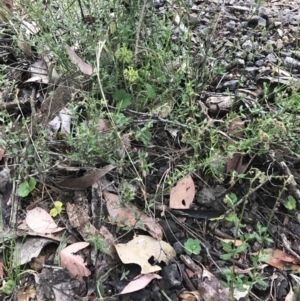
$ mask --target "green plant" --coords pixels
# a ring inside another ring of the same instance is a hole
[[[2,287],[0,287],[0,292],[2,292],[8,295],[12,294],[13,291],[16,285],[16,284],[13,280],[9,280],[7,281],[3,280],[2,285]]]
[[[199,242],[198,240],[189,238],[184,244],[184,246],[185,252],[189,255],[193,255],[191,254],[198,255],[199,255],[201,251],[201,247]]]
[[[53,207],[50,211],[50,216],[55,217],[61,213],[63,209],[63,207],[62,209],[63,203],[59,201],[55,201],[54,204],[54,209]]]
[[[100,251],[106,253],[107,249],[106,249],[107,247],[106,246],[105,239],[99,236],[95,236],[90,238],[89,237],[88,242],[96,249],[94,250]]]
[[[289,195],[287,200],[284,202],[284,206],[289,210],[292,210],[296,208],[296,201],[294,197],[290,195]]]
[[[34,189],[36,185],[36,180],[33,178],[29,178],[29,180],[24,181],[21,183],[19,185],[16,192],[17,192],[17,195],[21,197],[25,197],[29,195]]]
[[[119,194],[121,202],[122,205],[126,207],[130,208],[130,204],[133,199],[134,201],[134,199],[136,195],[136,187],[126,180],[125,179],[121,181],[119,187]]]

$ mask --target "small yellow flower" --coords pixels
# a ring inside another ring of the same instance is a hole
[[[130,66],[124,70],[123,73],[125,79],[132,83],[136,81],[139,77],[138,72],[137,70],[133,69],[134,68]]]

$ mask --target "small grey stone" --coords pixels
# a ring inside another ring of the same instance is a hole
[[[243,59],[237,59],[237,64],[243,66],[245,65],[245,60]]]
[[[270,62],[273,63],[277,63],[277,59],[273,53],[269,53],[271,54],[267,55],[266,59]]]
[[[236,28],[236,22],[235,21],[231,21],[227,23],[226,26],[227,29],[232,32],[237,30],[236,29],[235,26]]]
[[[236,88],[238,84],[239,81],[237,80],[231,80],[229,81],[228,81],[223,84],[223,88],[232,90]]]
[[[252,245],[252,250],[255,252],[259,251],[261,248],[261,244],[257,241],[255,241]]]
[[[178,241],[173,244],[173,248],[175,249],[177,255],[180,255],[184,253],[184,247],[182,243]]]
[[[265,60],[264,59],[260,59],[255,62],[255,66],[260,67],[264,64]]]
[[[265,19],[261,17],[259,17],[258,22],[258,26],[262,27],[266,27],[267,22],[266,19]]]
[[[198,194],[196,198],[197,203],[202,205],[211,206],[212,204],[215,200],[216,199],[210,188],[208,188],[204,187]]]
[[[267,20],[270,17],[272,17],[272,13],[271,10],[270,10],[267,8],[263,6],[259,8],[259,16]]]
[[[249,40],[245,41],[242,45],[242,48],[248,51],[251,51],[253,46],[253,43]]]
[[[181,278],[176,264],[171,264],[171,265],[163,267],[162,270],[162,276],[165,281],[166,279],[169,285],[169,288],[179,288],[181,285]]]
[[[297,60],[290,57],[286,57],[284,61],[284,63],[287,67],[294,68],[298,70],[300,70],[300,61]]]

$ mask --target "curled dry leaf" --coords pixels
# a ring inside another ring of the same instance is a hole
[[[26,215],[26,222],[29,227],[29,228],[38,233],[53,233],[58,232],[64,229],[65,228],[59,227],[58,227],[48,212],[43,209],[39,207],[37,207],[33,209],[28,211]]]
[[[144,288],[154,279],[161,279],[162,277],[156,274],[145,274],[147,275],[142,275],[138,276],[132,281],[118,294],[116,295],[120,295],[129,293],[134,292],[140,290]]]
[[[20,301],[29,301],[30,299],[34,299],[36,295],[36,291],[33,285],[32,285],[27,288],[26,289],[22,288],[19,289],[17,293],[17,300]]]
[[[200,301],[202,300],[200,295],[198,291],[196,291],[186,292],[188,291],[181,293],[180,296],[179,295],[181,301]]]
[[[55,182],[55,185],[60,188],[64,190],[71,191],[76,191],[83,190],[91,186],[98,180],[101,178],[110,171],[115,168],[113,165],[108,165],[100,169],[95,169],[94,171],[87,175],[81,177],[75,178],[69,178],[59,182]]]
[[[86,242],[78,242],[73,244],[72,244],[62,250],[60,254],[61,262],[62,267],[66,268],[69,272],[72,277],[77,279],[82,283],[84,282],[83,279],[84,276],[88,277],[91,273],[90,270],[86,268],[84,261],[81,256],[72,254],[85,248],[90,244]]]
[[[162,269],[157,265],[150,265],[149,260],[152,256],[159,262],[164,261],[167,265],[170,260],[176,256],[175,250],[167,243],[163,241],[159,241],[149,236],[141,235],[137,236],[126,244],[115,244],[116,250],[121,260],[125,264],[134,263],[141,266],[141,274],[146,274],[156,272]]]
[[[171,189],[170,196],[170,202],[169,207],[175,209],[189,209],[194,199],[195,193],[195,186],[192,178],[190,176],[188,177],[183,179],[179,181],[178,182],[176,186]]]
[[[218,238],[218,239],[226,243],[232,242],[234,246],[235,246],[237,247],[242,245],[244,243],[240,240],[230,239],[224,239],[216,237]]]
[[[300,271],[299,260],[293,256],[288,254],[281,250],[277,249],[273,250],[269,249],[264,249],[260,254],[260,260],[265,262],[268,264],[281,270],[285,270]]]
[[[91,66],[83,61],[80,57],[78,57],[76,53],[74,51],[70,46],[66,45],[66,50],[72,62],[76,65],[77,65],[81,72],[87,75],[91,75],[93,72],[93,70]]]
[[[150,217],[143,213],[135,206],[131,204],[130,208],[122,207],[121,201],[118,196],[114,194],[107,191],[103,191],[103,195],[106,202],[106,206],[111,219],[118,223],[119,226],[128,226],[133,227],[136,229],[141,229],[146,230],[155,238],[161,240],[163,237],[163,231],[161,227],[155,220],[155,219]]]

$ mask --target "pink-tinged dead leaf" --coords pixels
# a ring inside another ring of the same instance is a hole
[[[68,54],[72,62],[76,65],[77,65],[80,70],[83,74],[90,75],[93,73],[93,70],[91,66],[83,61],[80,57],[77,56],[77,55],[70,46],[66,45],[65,47]]]
[[[285,270],[300,271],[300,267],[297,263],[296,265],[295,263],[300,261],[298,259],[292,256],[285,253],[285,252],[278,249],[273,250],[267,249],[262,251],[260,254],[260,260],[267,263],[268,264],[281,270]]]
[[[284,251],[277,249],[275,249],[272,253],[272,255],[273,257],[281,260],[285,262],[290,263],[299,264],[300,262],[297,258],[284,252]]]
[[[62,250],[60,254],[61,262],[62,267],[66,268],[69,272],[72,277],[78,280],[82,283],[84,283],[83,277],[87,277],[91,274],[90,270],[86,268],[84,261],[81,256],[72,254],[85,248],[90,244],[86,242],[78,242],[73,244],[72,244]]]
[[[104,118],[100,118],[97,126],[97,130],[101,133],[107,131],[109,129],[108,124],[108,120],[102,119]]]
[[[5,153],[5,149],[0,149],[0,159],[1,161]]]
[[[0,263],[0,279],[3,279],[4,275],[3,263],[1,261]]]
[[[133,227],[136,229],[141,229],[145,230],[152,236],[157,239],[161,240],[163,237],[163,231],[161,227],[155,220],[155,218],[148,216],[140,211],[136,206],[132,205],[128,208],[126,207],[122,207],[122,203],[118,196],[114,194],[107,191],[103,191],[103,195],[106,202],[106,205],[111,221],[115,221],[120,227],[128,226]]]
[[[125,264],[134,263],[140,265],[141,269],[141,274],[147,274],[155,272],[161,270],[161,267],[157,265],[150,265],[149,260],[152,256],[158,262],[164,261],[167,265],[170,260],[176,256],[175,250],[167,243],[163,241],[159,241],[149,236],[141,235],[137,236],[126,244],[116,244],[115,247],[118,254],[121,260]]]
[[[140,290],[144,288],[154,279],[161,279],[162,277],[156,274],[145,274],[147,275],[142,275],[138,276],[132,281],[118,294],[116,295],[120,295],[129,293],[134,292]]]
[[[194,199],[195,193],[195,186],[193,180],[191,176],[188,177],[183,179],[179,181],[178,182],[176,186],[171,189],[170,196],[170,202],[169,207],[175,209],[189,209]]]
[[[231,242],[233,243],[233,245],[237,246],[237,247],[242,245],[244,243],[240,240],[228,239],[217,238],[220,240],[226,243]]]
[[[250,271],[254,269],[252,266],[252,268],[242,269],[236,266],[232,266],[231,269],[234,269],[235,273],[240,274],[248,274],[249,272]]]
[[[28,211],[26,215],[26,222],[30,229],[38,233],[49,233],[49,234],[53,233],[58,232],[64,229],[65,228],[59,227],[58,227],[48,212],[43,209],[39,207],[37,207],[33,209]]]

